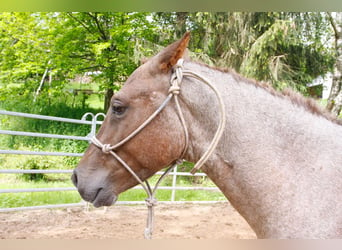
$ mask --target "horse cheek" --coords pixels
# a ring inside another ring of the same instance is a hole
[[[136,149],[139,153],[140,157],[140,161],[145,167],[149,168],[154,171],[157,171],[166,166],[172,163],[180,154],[181,150],[178,149],[180,148],[177,144],[180,140],[175,132],[171,132],[167,130],[153,130],[152,128],[151,132],[146,130],[146,138],[150,138],[149,140],[141,141],[143,142],[136,144],[139,145]],[[157,133],[156,131],[162,131]]]
[[[182,145],[180,145],[180,142],[182,142],[182,138],[180,138],[179,134],[175,131],[166,130],[165,132],[159,133],[159,135],[155,143],[154,147],[155,155],[153,158],[155,158],[155,162],[159,165],[159,168],[164,167],[170,164],[174,161],[181,155],[182,149]]]

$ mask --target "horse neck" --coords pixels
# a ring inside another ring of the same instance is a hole
[[[273,151],[280,147],[284,148],[288,142],[290,148],[294,150],[295,145],[291,145],[294,139],[303,144],[301,136],[309,136],[312,138],[303,138],[308,141],[316,139],[316,136],[328,136],[333,135],[337,131],[341,131],[341,127],[329,121],[324,117],[310,113],[303,107],[294,103],[288,98],[273,94],[261,87],[237,75],[223,72],[198,64],[189,62],[184,66],[188,69],[205,76],[219,91],[225,103],[226,115],[226,124],[224,133],[216,150],[216,155],[225,155],[226,161],[231,160],[233,161],[240,156],[247,153],[251,156],[251,152],[243,152],[252,146],[256,152],[261,143]],[[185,110],[185,118],[189,125],[190,146],[187,155],[187,159],[194,162],[198,160],[207,148],[215,134],[220,118],[218,102],[214,93],[210,88],[200,81],[188,78],[182,82],[182,92],[181,101]],[[270,148],[275,145],[277,148]]]
[[[264,223],[273,221],[264,217],[275,215],[288,210],[287,206],[283,208],[271,205],[281,197],[294,196],[298,202],[292,200],[295,205],[307,200],[313,204],[312,197],[318,197],[322,198],[327,195],[316,190],[311,196],[307,193],[297,195],[295,190],[299,188],[305,189],[311,186],[310,180],[303,177],[310,176],[311,180],[319,177],[313,177],[319,168],[325,164],[324,159],[329,158],[332,165],[331,171],[335,171],[335,175],[342,177],[340,171],[336,169],[342,160],[338,150],[342,148],[341,140],[334,140],[334,136],[342,136],[341,127],[322,117],[309,113],[302,107],[293,104],[290,100],[274,95],[255,85],[233,75],[215,70],[193,63],[187,63],[184,67],[205,76],[218,88],[225,102],[226,110],[226,124],[224,133],[218,145],[213,154],[205,164],[202,169],[221,190],[233,205],[261,237],[267,235]],[[207,148],[214,135],[220,118],[218,112],[218,103],[212,91],[204,83],[188,78],[183,80],[181,100],[186,122],[188,123],[190,143],[185,159],[194,162],[198,161]],[[337,150],[331,149],[328,155],[322,155],[321,151],[322,147],[328,147],[335,143]],[[277,217],[272,219],[281,222],[281,218]],[[317,200],[317,207],[321,206],[321,202]],[[302,176],[303,180],[298,181],[298,176]],[[335,193],[339,190],[329,190]],[[332,180],[326,178],[327,183]],[[331,144],[321,145],[326,142]]]

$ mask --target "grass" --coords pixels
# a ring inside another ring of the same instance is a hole
[[[1,194],[0,208],[8,208],[19,207],[36,206],[56,204],[60,204],[77,203],[81,201],[79,194],[75,191],[70,191],[66,192],[66,191],[60,192],[37,192],[19,193]]]
[[[0,208],[7,208],[27,206],[36,206],[52,204],[79,203],[82,200],[77,191],[55,191],[51,192],[38,192],[16,193],[0,193]],[[74,187],[70,179],[70,174],[46,174],[44,179],[33,181],[18,174],[0,174],[0,189],[25,189],[46,188],[69,187]],[[177,190],[175,193],[175,201],[219,201],[227,199],[218,191],[194,190]],[[206,177],[178,176],[177,179],[177,186],[191,186],[214,187],[214,184]],[[131,189],[119,195],[119,201],[144,201],[147,196],[144,190],[140,189]],[[156,198],[160,201],[170,201],[171,199],[172,190],[163,190],[159,189],[156,194]],[[169,176],[162,181],[161,186],[171,186],[173,177]],[[155,174],[149,181],[152,187],[154,186],[160,176]],[[19,162],[25,161],[28,157],[31,161],[33,156],[20,156]],[[179,171],[187,171],[187,168],[191,167],[191,164],[187,163],[184,167],[180,167]],[[2,169],[21,169],[19,168],[11,168],[0,163]],[[14,157],[6,156],[9,163],[13,163]],[[50,157],[57,162],[58,162],[58,157]],[[36,156],[37,160],[41,158],[41,156]],[[22,163],[18,163],[20,167]]]
[[[90,95],[86,102],[86,104],[90,107],[94,109],[103,109],[104,97],[98,94],[92,94],[94,95]]]
[[[81,201],[81,197],[79,195],[76,191],[56,191],[52,192],[36,192],[14,193],[4,193],[0,194],[0,207],[3,208],[19,207],[26,206],[36,206],[52,204],[76,203]],[[5,183],[4,182],[0,183],[0,189],[20,189],[47,188],[68,187],[72,187],[71,181],[55,181],[51,182],[41,181],[38,182],[34,181],[24,181],[17,179],[9,178],[10,181]]]
[[[55,191],[51,192],[38,192],[16,193],[4,193],[0,194],[0,208],[6,208],[28,206],[36,206],[54,204],[77,203],[81,201],[81,198],[77,191]],[[21,189],[42,188],[73,187],[69,178],[61,181],[24,181],[13,176],[11,178],[7,178],[6,182],[4,178],[1,178],[0,189]],[[176,201],[217,201],[225,200],[224,196],[219,191],[193,190],[177,190],[175,195]],[[120,195],[118,201],[144,201],[147,196],[144,190],[136,189],[130,189]],[[155,197],[160,201],[170,201],[172,190],[158,190]]]
[[[6,208],[28,206],[36,206],[54,204],[77,203],[82,200],[77,191],[54,191],[52,192],[39,192],[17,193],[0,193],[0,208]],[[0,169],[73,169],[77,164],[80,158],[76,157],[40,156],[16,155],[0,155]],[[32,174],[0,174],[0,189],[21,189],[44,188],[69,187],[73,187],[70,178],[70,174],[44,174],[44,177],[36,178],[35,182],[26,176],[32,176]],[[176,190],[175,201],[200,201],[225,200],[224,196],[219,192],[215,191],[193,190]],[[213,183],[204,177],[177,176],[177,186],[199,186],[214,187]],[[132,189],[122,193],[119,197],[119,201],[144,201],[146,197],[144,190]],[[156,196],[159,201],[170,201],[172,190],[158,190]],[[172,186],[172,176],[167,176],[160,185],[164,186]],[[186,162],[183,166],[179,167],[179,171],[188,172],[192,165]],[[159,176],[153,176],[150,182],[153,187]],[[30,148],[20,148],[26,150]]]

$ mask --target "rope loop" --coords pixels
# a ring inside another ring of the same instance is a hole
[[[180,67],[176,67],[175,70],[176,80],[179,85],[180,85],[181,81],[182,83],[183,75],[183,70],[182,72],[183,67],[181,65]]]
[[[181,68],[183,68],[183,65],[184,59],[182,58],[181,57],[173,67],[176,69]]]
[[[179,59],[174,67],[174,74],[172,74],[171,81],[171,87],[170,87],[168,92],[173,94],[174,95],[179,95],[180,91],[180,87],[183,77],[183,59]]]

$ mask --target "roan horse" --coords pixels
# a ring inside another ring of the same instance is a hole
[[[220,189],[234,207],[246,220],[259,238],[342,238],[342,127],[339,122],[318,108],[314,102],[290,91],[278,92],[267,85],[245,78],[233,72],[220,70],[184,59],[183,68],[204,76],[215,86],[224,101],[224,109],[225,127],[218,143],[202,166],[202,170]],[[183,38],[167,47],[136,69],[129,78],[121,90],[113,96],[107,115],[96,137],[98,142],[106,143],[108,148],[102,148],[94,142],[90,145],[73,174],[72,179],[83,199],[92,203],[95,207],[112,205],[120,193],[138,184],[137,179],[121,165],[126,163],[141,180],[145,180],[159,170],[181,158],[191,162],[197,162],[210,146],[221,118],[218,111],[218,102],[212,90],[199,80],[184,76],[179,89],[175,91],[180,100],[173,99],[142,129],[133,136],[116,147],[111,147],[125,138],[157,110],[169,94],[171,76],[175,70],[175,65],[185,54],[189,39],[189,32]],[[102,152],[114,152],[120,159]],[[178,105],[182,111],[180,116]]]

